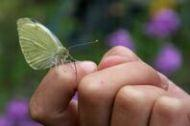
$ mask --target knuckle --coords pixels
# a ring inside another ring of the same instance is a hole
[[[171,120],[177,117],[176,116],[176,115],[180,115],[182,111],[181,112],[182,108],[182,102],[180,100],[173,98],[171,98],[164,96],[160,98],[156,101],[154,108],[154,112],[159,115],[163,117],[166,117],[167,119],[171,119]]]
[[[79,95],[79,99],[88,100],[88,102],[95,103],[100,102],[100,100],[107,99],[108,94],[107,96],[106,92],[104,88],[103,89],[99,81],[95,80],[94,77],[90,76],[86,76],[80,81],[78,89]]]
[[[139,62],[133,62],[132,61],[131,66],[135,66],[136,70],[141,71],[141,73],[143,72],[142,82],[144,82],[143,84],[157,85],[161,81],[160,78],[157,73],[152,67],[141,61],[137,61]]]
[[[116,103],[117,101],[116,105],[117,104],[122,108],[126,110],[130,110],[137,111],[138,113],[139,109],[137,109],[142,107],[142,105],[144,105],[146,101],[145,102],[144,94],[133,87],[129,86],[128,86],[121,88],[118,93],[116,97]]]
[[[45,113],[45,111],[38,105],[37,104],[37,103],[32,100],[31,99],[29,106],[29,113],[32,119],[40,122],[46,119],[48,117],[45,117],[49,114]]]
[[[36,101],[32,101],[31,99],[29,106],[29,114],[32,119],[40,123],[47,125],[49,125],[50,122],[54,122],[55,121],[57,117],[55,115],[57,114],[48,111],[48,110],[43,107],[41,107]]]

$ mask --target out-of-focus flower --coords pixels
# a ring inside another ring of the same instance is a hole
[[[78,99],[78,93],[77,91],[73,97],[73,100],[77,101]]]
[[[155,61],[155,67],[161,72],[165,74],[169,75],[177,70],[181,67],[182,61],[182,57],[180,51],[171,44],[166,44],[160,51],[158,54],[158,55]]]
[[[177,13],[172,10],[166,9],[164,10],[162,10],[156,13],[147,24],[146,26],[146,30],[149,35],[151,36],[155,36],[161,38],[163,38],[168,36],[175,32],[176,32],[180,25],[180,19]]]
[[[18,126],[43,126],[40,124],[30,120],[25,120],[27,121],[22,121],[18,123]]]
[[[113,17],[120,17],[124,16],[124,15],[126,11],[124,10],[126,9],[125,6],[126,8],[125,4],[121,3],[123,2],[118,2],[117,0],[117,2],[113,2],[110,6],[108,10],[109,15]]]
[[[5,117],[0,117],[0,126],[12,126],[12,120],[10,120]]]
[[[133,50],[134,50],[135,47],[134,46],[133,40],[132,39],[128,31],[127,31],[123,29],[120,29],[116,31],[107,37],[106,42],[110,47],[116,46],[118,45],[125,46]]]
[[[177,3],[177,1],[175,0],[151,0],[150,3],[150,11],[151,15],[156,13],[161,10],[164,9],[168,8],[173,9],[176,7]]]
[[[6,110],[6,114],[8,118],[12,120],[17,121],[26,120],[24,119],[29,118],[28,115],[28,105],[27,101],[21,100],[12,100],[7,106]]]
[[[10,101],[7,106],[6,109],[4,118],[0,118],[0,126],[41,126],[40,124],[33,121],[32,120],[29,116],[28,106],[28,102],[26,100],[22,100],[14,99]],[[7,121],[9,122],[6,122]],[[4,125],[1,125],[2,124]]]

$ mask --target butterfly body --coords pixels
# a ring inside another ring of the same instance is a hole
[[[70,55],[68,50],[65,48],[58,48],[54,56],[55,58],[54,63],[55,61],[55,65],[61,64],[65,62]]]
[[[23,53],[27,63],[34,69],[36,70],[49,68],[51,67],[59,64],[65,62],[68,57],[70,57],[69,52],[61,43],[59,40],[51,31],[41,24],[28,18],[22,18],[17,21],[19,40],[22,52]]]

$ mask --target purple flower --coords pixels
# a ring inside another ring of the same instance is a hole
[[[0,117],[0,126],[12,126],[12,120],[10,120],[5,117]]]
[[[76,101],[78,100],[78,92],[76,92],[72,99]]]
[[[24,120],[28,118],[29,118],[28,113],[28,105],[27,101],[23,100],[12,100],[7,106],[6,110],[6,114],[7,116],[10,120],[19,121]]]
[[[29,120],[25,121],[22,121],[17,124],[20,126],[42,126],[42,125],[36,122]]]
[[[123,29],[120,29],[116,31],[110,35],[108,37],[106,41],[107,44],[112,47],[115,46],[119,45],[128,47],[129,48],[133,50],[134,50],[134,44],[132,39],[129,33],[127,33],[129,32]]]
[[[177,13],[172,10],[166,9],[164,10],[162,10],[156,13],[151,19],[146,26],[146,29],[147,33],[151,36],[160,37],[158,38],[163,38],[168,36],[175,32],[179,28],[180,24],[180,19]]]
[[[160,51],[156,59],[155,63],[155,67],[161,72],[168,75],[174,72],[179,69],[182,63],[182,57],[180,51],[172,45],[170,44],[166,44]]]

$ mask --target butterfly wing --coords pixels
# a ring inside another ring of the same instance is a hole
[[[39,23],[31,20],[32,19],[26,18],[22,18],[17,21],[18,32],[19,36],[19,40],[22,52],[23,53],[27,63],[34,69],[36,70],[49,68],[50,67],[54,65],[56,53],[59,49],[65,49],[55,35],[52,34],[46,27]]]

